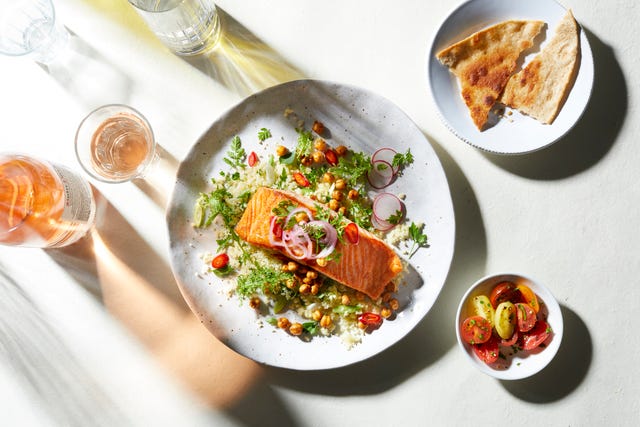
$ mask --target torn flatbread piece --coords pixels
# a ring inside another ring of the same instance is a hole
[[[532,47],[535,38],[544,26],[544,21],[508,20],[475,33],[468,37],[440,51],[436,56],[441,63],[448,67],[459,80],[463,99],[469,110],[472,119],[477,128],[482,131],[488,119],[490,110],[502,92],[509,78],[516,69],[520,55],[526,50]]]
[[[558,26],[554,37],[528,65],[510,78],[499,100],[506,105],[532,117],[545,124],[550,124],[554,121],[562,107],[573,84],[579,56],[579,28],[570,10],[569,10]]]

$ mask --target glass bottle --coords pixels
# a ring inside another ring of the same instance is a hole
[[[65,246],[75,242],[87,234],[94,224],[96,207],[91,188],[87,181],[68,168],[24,155],[0,153],[0,244],[29,247],[51,248]]]

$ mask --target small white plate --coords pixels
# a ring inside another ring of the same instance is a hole
[[[563,335],[563,319],[560,307],[556,300],[547,287],[536,281],[518,274],[508,273],[500,273],[487,276],[479,280],[471,286],[462,298],[458,307],[455,326],[457,339],[459,346],[473,365],[486,374],[499,379],[508,380],[515,380],[530,377],[546,367],[555,356],[560,346]],[[536,295],[540,304],[540,310],[547,315],[547,322],[552,330],[552,334],[545,342],[545,347],[540,347],[531,351],[522,350],[514,353],[511,348],[501,347],[501,352],[504,358],[499,358],[495,364],[488,365],[477,357],[470,345],[460,338],[460,326],[464,320],[475,313],[471,312],[469,302],[474,297],[480,295],[489,296],[494,286],[503,281],[509,281],[529,287]]]
[[[375,355],[395,343],[412,330],[434,304],[448,274],[454,248],[455,222],[450,192],[442,166],[425,136],[406,114],[391,102],[375,94],[356,87],[313,80],[300,80],[273,87],[249,97],[217,119],[206,133],[197,141],[181,164],[167,214],[173,270],[184,298],[203,324],[217,337],[236,352],[264,364],[301,370],[326,369],[348,365]],[[406,194],[405,203],[409,219],[424,222],[430,246],[419,250],[410,260],[405,286],[401,286],[398,297],[402,307],[394,320],[384,322],[380,329],[366,336],[361,343],[350,349],[337,337],[315,337],[308,343],[271,326],[244,302],[242,306],[236,297],[229,297],[222,280],[211,274],[200,274],[206,268],[200,255],[205,252],[216,253],[216,239],[214,230],[193,229],[192,222],[194,205],[200,193],[211,191],[210,178],[228,168],[223,160],[231,139],[238,134],[247,152],[255,151],[261,155],[273,153],[278,143],[294,147],[297,136],[293,123],[282,114],[290,107],[310,127],[314,120],[320,120],[330,132],[329,143],[334,146],[342,144],[355,150],[372,154],[378,148],[386,146],[404,153],[409,147],[414,156],[414,164],[403,171],[403,176],[384,190],[398,194]],[[272,137],[262,144],[258,143],[257,132],[264,127],[270,129]]]
[[[588,103],[592,89],[594,74],[592,52],[584,30],[580,31],[580,52],[581,56],[578,73],[575,82],[563,107],[553,123],[546,125],[516,111],[512,115],[502,118],[493,126],[481,132],[475,127],[460,93],[460,88],[456,77],[436,59],[437,52],[479,30],[506,20],[514,19],[541,20],[547,23],[545,39],[539,48],[541,51],[553,36],[558,23],[566,13],[566,9],[554,0],[521,1],[507,0],[469,0],[457,7],[444,21],[435,35],[428,53],[427,66],[428,85],[432,96],[443,121],[450,131],[462,140],[475,147],[498,154],[520,154],[536,151],[549,145],[561,138],[577,123]],[[537,50],[526,57],[524,65],[536,55]]]

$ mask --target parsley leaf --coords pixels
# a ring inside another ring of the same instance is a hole
[[[272,136],[270,130],[266,128],[262,127],[258,133],[258,139],[262,142],[271,137]]]
[[[409,228],[409,233],[410,239],[414,242],[410,249],[409,254],[409,259],[413,256],[420,247],[428,247],[427,236],[422,230],[423,226],[419,226],[412,222]]]
[[[297,129],[298,135],[297,145],[295,152],[298,159],[311,155],[313,147],[313,136],[311,132],[303,129]]]
[[[413,163],[414,159],[413,155],[410,150],[409,148],[406,153],[396,153],[393,158],[392,162],[392,166],[399,169],[407,166]]]
[[[294,274],[266,266],[257,266],[249,272],[238,277],[236,290],[241,297],[248,297],[260,293],[267,294],[267,293],[284,295],[290,297],[289,293],[291,292],[286,286],[286,282],[292,278]]]
[[[227,152],[227,156],[223,159],[228,165],[234,168],[244,168],[245,166],[244,161],[246,157],[246,152],[242,146],[241,139],[237,135],[232,138],[230,149]]]
[[[360,184],[363,184],[367,174],[370,170],[372,166],[370,156],[360,152],[352,152],[349,156],[341,157],[337,165],[329,169],[329,172],[337,176],[340,176],[347,180],[348,184],[352,187],[356,187]]]

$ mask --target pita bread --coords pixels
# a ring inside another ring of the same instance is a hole
[[[522,70],[510,78],[500,99],[502,103],[534,118],[545,124],[551,124],[557,116],[572,86],[579,55],[579,31],[578,26],[570,10],[560,22],[553,38],[533,60]]]
[[[503,90],[509,78],[516,69],[518,60],[522,52],[534,45],[533,41],[545,23],[541,21],[509,20],[495,25],[478,32],[440,51],[436,56],[441,63],[448,67],[459,80],[463,98],[470,112],[471,118],[478,129],[482,130],[488,118],[489,112]]]

